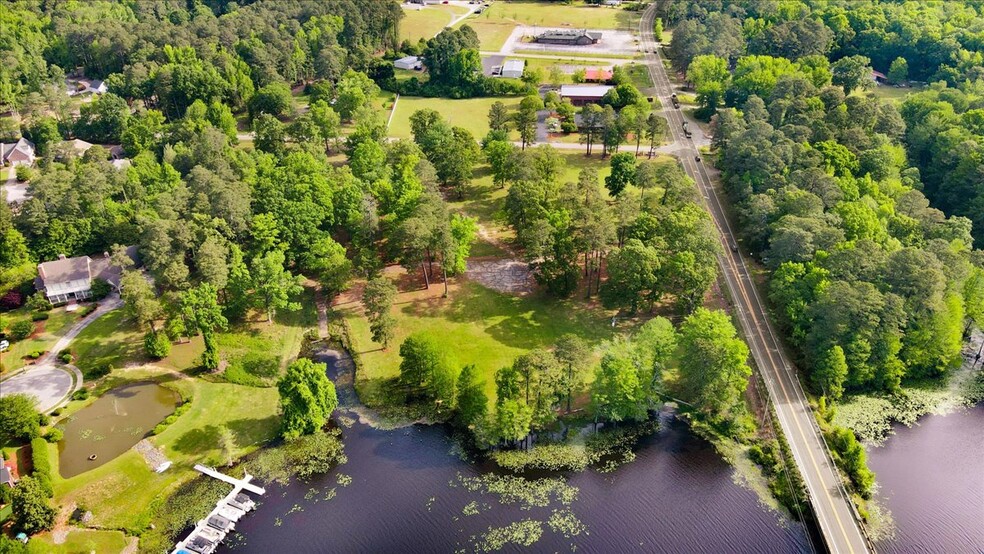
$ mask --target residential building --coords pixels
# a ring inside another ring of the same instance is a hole
[[[394,67],[397,69],[409,70],[420,69],[422,65],[420,58],[416,56],[407,56],[394,61]]]
[[[38,277],[34,283],[39,291],[44,291],[46,297],[53,304],[61,304],[74,300],[84,300],[92,297],[93,282],[98,279],[105,281],[114,289],[119,290],[121,273],[121,268],[112,266],[108,253],[92,258],[85,256],[68,258],[62,255],[56,260],[38,264]],[[135,245],[126,250],[132,260],[137,258]]]
[[[5,485],[14,488],[18,480],[16,472],[16,462],[9,460],[0,465],[0,485]]]
[[[21,138],[15,143],[0,143],[0,156],[2,156],[2,164],[11,166],[20,165],[32,165],[35,160],[35,147],[33,143],[25,138]]]
[[[501,71],[501,76],[508,78],[521,78],[525,68],[525,61],[513,59],[514,60],[507,60],[503,65]]]
[[[562,85],[560,88],[560,95],[562,99],[565,98],[569,99],[573,105],[578,106],[590,103],[598,103],[612,87],[608,85]]]
[[[603,33],[595,31],[565,29],[558,30],[548,30],[535,37],[535,42],[543,44],[552,44],[572,46],[582,46],[596,44],[601,40]]]

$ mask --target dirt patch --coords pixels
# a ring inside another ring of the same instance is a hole
[[[150,443],[148,439],[143,439],[134,446],[133,449],[140,453],[149,467],[153,470],[155,470],[163,464],[169,461],[162,451]]]
[[[509,294],[525,295],[533,292],[535,285],[535,281],[527,263],[513,259],[504,260],[469,260],[466,277],[490,289]]]

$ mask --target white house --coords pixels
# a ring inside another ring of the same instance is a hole
[[[576,106],[583,105],[587,103],[598,103],[612,87],[607,85],[588,85],[582,84],[580,85],[562,85],[560,89],[560,94],[561,98],[567,98],[571,100],[572,104]]]
[[[93,282],[97,279],[103,280],[119,291],[122,270],[118,267],[112,266],[109,255],[105,254],[94,259],[87,256],[68,258],[62,255],[56,260],[38,264],[38,277],[34,283],[39,291],[44,291],[46,297],[53,304],[60,304],[75,300],[83,300],[92,297]],[[127,253],[132,259],[136,259],[136,246],[127,247]]]
[[[25,138],[21,138],[15,143],[0,143],[0,157],[2,157],[2,165],[9,165],[13,166],[21,164],[31,166],[35,160],[35,147],[33,143]]]
[[[511,78],[521,78],[525,67],[525,60],[514,60],[506,60],[502,67],[501,74],[502,77]]]
[[[412,70],[417,69],[421,66],[420,58],[416,56],[408,56],[394,61],[394,67],[397,69]]]

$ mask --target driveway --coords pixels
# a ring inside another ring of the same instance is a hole
[[[56,407],[73,392],[74,386],[72,374],[64,369],[49,365],[32,368],[2,382],[0,389],[0,396],[6,396],[21,393],[33,396],[38,400],[37,408],[39,412],[47,412]]]
[[[65,349],[85,328],[104,314],[121,306],[122,302],[118,296],[114,295],[103,300],[95,311],[84,319],[78,322],[56,341],[45,356],[38,360],[37,365],[30,367],[0,383],[0,396],[21,393],[32,395],[38,400],[37,409],[41,412],[48,412],[59,405],[84,382],[82,374],[75,366],[67,365],[63,368],[55,365],[56,356],[60,351]]]

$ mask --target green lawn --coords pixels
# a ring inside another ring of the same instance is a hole
[[[585,5],[582,1],[567,5],[554,1],[549,2],[539,1],[510,1],[508,2],[496,2],[477,16],[470,17],[465,21],[470,25],[475,21],[510,23],[514,25],[534,25],[540,27],[566,27],[577,28],[637,30],[641,12],[635,12],[624,9]]]
[[[506,59],[521,59],[525,61],[527,68],[536,69],[541,69],[543,73],[543,79],[541,84],[572,84],[572,75],[564,74],[561,83],[556,83],[551,82],[550,73],[552,67],[562,65],[573,66],[587,70],[594,69],[606,69],[618,64],[594,63],[572,58],[562,59],[528,58],[520,56],[510,56]]]
[[[517,97],[501,98],[479,98],[452,100],[444,98],[429,98],[401,96],[397,104],[396,112],[390,125],[388,136],[399,138],[411,138],[409,117],[417,110],[430,108],[439,111],[449,122],[453,126],[460,126],[470,131],[478,141],[488,133],[488,115],[489,109],[494,102],[501,101],[510,109],[516,109],[521,99]]]
[[[520,56],[524,54],[539,55],[548,55],[558,57],[564,57],[581,58],[582,63],[585,58],[593,58],[619,60],[641,59],[643,54],[622,54],[586,52],[584,56],[577,56],[576,53],[568,51],[554,51],[516,48],[515,54]]]
[[[429,39],[436,35],[456,17],[468,11],[464,7],[449,5],[433,5],[418,9],[404,8],[404,16],[400,23],[400,40],[408,40],[414,44],[421,38]]]
[[[78,321],[78,313],[69,313],[62,307],[48,311],[49,319],[42,321],[34,322],[36,330],[32,336],[22,341],[12,342],[9,350],[0,354],[0,365],[7,371],[16,369],[31,361],[25,357],[35,351],[44,352],[50,349],[54,344],[72,325]],[[8,312],[0,313],[0,329],[8,329],[19,321],[30,321],[32,312],[25,307]]]
[[[107,366],[119,368],[127,364],[143,361],[143,331],[137,328],[134,322],[126,317],[122,309],[118,309],[104,315],[86,327],[70,345],[77,366],[87,375],[100,368]]]
[[[129,541],[121,531],[85,529],[72,529],[67,536],[63,544],[54,544],[50,534],[35,536],[28,544],[28,551],[33,554],[73,554],[93,552],[102,553],[123,552]]]
[[[487,19],[484,14],[467,18],[457,25],[456,27],[466,24],[475,30],[479,38],[481,51],[492,51],[496,52],[500,51],[516,26],[514,22],[499,20],[491,20]]]
[[[878,85],[867,91],[869,93],[881,100],[896,103],[900,103],[904,101],[907,96],[924,90],[924,88],[915,88],[911,87],[899,88],[889,85]]]
[[[389,349],[384,351],[371,338],[368,322],[359,307],[350,303],[341,309],[351,325],[353,347],[362,356],[363,370],[359,377],[360,392],[371,391],[362,399],[373,403],[372,389],[381,381],[398,376],[400,359],[398,345],[412,332],[426,333],[438,338],[454,354],[459,365],[475,364],[484,374],[490,399],[494,398],[494,375],[496,370],[512,363],[517,356],[534,348],[551,347],[564,333],[574,333],[595,344],[612,336],[609,312],[587,306],[579,301],[563,301],[538,295],[519,297],[502,294],[466,280],[458,279],[447,298],[440,297],[443,289],[438,283],[426,291],[414,290],[399,293],[392,311],[397,320],[396,338]]]
[[[647,65],[631,63],[624,66],[633,85],[642,90],[650,89],[654,86]]]

